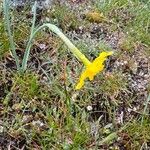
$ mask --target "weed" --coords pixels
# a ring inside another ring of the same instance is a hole
[[[28,73],[24,73],[26,74],[20,75],[16,74],[14,77],[13,82],[14,82],[13,89],[14,93],[17,89],[19,95],[18,96],[23,99],[29,100],[33,99],[37,94],[38,96],[38,91],[39,93],[38,88],[39,88],[38,79],[35,74]]]
[[[101,79],[99,80],[103,82],[100,82],[100,86],[99,87],[101,92],[106,95],[110,97],[114,97],[118,96],[118,94],[122,91],[127,91],[127,87],[128,85],[127,81],[121,72],[115,72],[111,73],[106,73],[106,75],[105,76],[101,76],[100,78]]]
[[[110,45],[103,41],[100,41],[98,44],[97,48],[101,51],[105,50],[106,51],[112,51],[113,50]]]
[[[5,31],[5,26],[2,18],[0,16],[0,58],[4,56],[4,54],[6,54],[9,50],[10,44],[9,43],[9,39],[7,37],[7,33]]]
[[[108,16],[111,18],[112,22],[116,24],[117,26],[119,25],[121,29],[122,30],[129,35],[134,39],[145,44],[149,45],[150,38],[149,31],[149,18],[150,14],[149,9],[149,2],[146,3],[146,4],[137,0],[134,2],[126,0],[116,1],[118,0],[108,0],[99,2],[99,0],[96,0],[98,1],[94,4],[94,8],[97,10],[98,10],[103,13],[106,17]]]
[[[135,49],[135,44],[133,38],[129,37],[125,37],[127,38],[122,38],[124,39],[120,40],[119,47],[120,49],[127,52],[128,53],[133,53]]]
[[[145,147],[148,143],[150,139],[150,134],[149,136],[150,128],[150,124],[149,124],[150,122],[148,118],[144,120],[143,124],[140,123],[140,121],[135,120],[128,124],[127,128],[124,131],[122,135],[125,135],[125,133],[127,137],[123,139],[122,140],[123,143],[125,147],[127,147],[131,149],[138,149],[142,148],[143,145]]]
[[[53,9],[53,11],[49,12],[47,15],[48,19],[49,17],[50,19],[53,23],[55,23],[61,28],[66,31],[67,30],[71,29],[75,29],[80,25],[79,20],[76,15],[76,14],[71,11],[68,7],[63,5],[64,6],[55,5]]]

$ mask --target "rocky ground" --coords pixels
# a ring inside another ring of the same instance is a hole
[[[67,48],[59,38],[47,30],[43,31],[37,35],[33,43],[28,64],[28,71],[23,75],[16,73],[16,66],[13,58],[9,51],[8,39],[1,23],[2,40],[4,44],[2,44],[0,67],[0,77],[1,81],[0,86],[0,143],[1,149],[99,149],[148,149],[150,146],[150,137],[148,133],[150,130],[149,106],[150,80],[150,47],[149,24],[148,19],[150,15],[149,8],[150,3],[122,1],[118,2],[114,0],[107,3],[103,1],[69,0],[61,0],[52,3],[50,8],[44,5],[44,8],[38,10],[36,23],[37,25],[49,22],[56,24],[83,53],[91,60],[95,59],[101,51],[109,50],[114,51],[114,55],[107,60],[105,70],[95,78],[93,82],[87,82],[84,88],[80,91],[76,91],[74,88],[80,73],[83,69],[83,65],[69,52]],[[13,19],[13,25],[15,30],[14,37],[16,41],[17,53],[21,61],[23,56],[27,38],[30,33],[30,29],[32,17],[32,12],[24,6],[18,6],[15,2],[15,9],[13,15],[16,15],[18,19]],[[101,144],[101,141],[114,133],[118,134],[110,140]]]

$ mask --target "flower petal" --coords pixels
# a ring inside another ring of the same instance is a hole
[[[92,63],[87,66],[86,70],[82,73],[80,77],[79,82],[76,87],[76,89],[82,89],[80,88],[84,85],[84,81],[86,78],[90,78],[88,79],[93,80],[95,75],[98,73],[103,70],[104,66],[104,64],[103,64],[106,59],[107,59],[107,56],[109,56],[113,54],[113,52],[104,52],[100,53],[99,57],[96,58]]]
[[[87,76],[86,70],[81,74],[78,84],[76,86],[76,90],[81,89],[81,88],[84,84],[84,80],[88,77]]]

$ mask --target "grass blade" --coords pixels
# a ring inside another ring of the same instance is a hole
[[[143,111],[143,115],[141,120],[141,124],[143,124],[144,118],[145,117],[148,106],[148,104],[150,101],[150,94],[149,92],[148,98],[147,98],[145,106]]]
[[[16,63],[17,69],[19,72],[20,70],[19,59],[16,52],[15,47],[15,45],[12,34],[11,35],[11,30],[10,23],[11,25],[10,20],[10,19],[9,15],[10,17],[9,12],[9,0],[4,0],[3,3],[4,14],[4,18],[6,26],[6,29],[8,33],[10,45],[11,51]]]
[[[34,36],[35,23],[36,19],[36,8],[37,2],[35,1],[33,8],[33,18],[31,30],[30,37],[28,42],[27,45],[23,59],[22,65],[21,69],[23,73],[26,69],[27,67],[27,62],[29,58],[30,51],[32,44],[32,40]]]

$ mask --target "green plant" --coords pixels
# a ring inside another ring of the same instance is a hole
[[[20,75],[16,74],[13,80],[14,80],[14,81],[13,89],[14,91],[15,92],[14,88],[15,89],[19,89],[18,90],[19,97],[25,98],[24,97],[27,99],[33,99],[37,94],[38,96],[38,91],[39,93],[38,88],[39,90],[38,80],[36,76],[34,75],[36,74],[26,73],[22,75]]]
[[[0,16],[0,35],[1,33],[0,38],[0,59],[7,51],[8,53],[9,45],[10,47],[9,40],[5,31],[5,26],[2,18]]]
[[[128,84],[125,77],[121,72],[112,72],[114,73],[109,73],[104,76],[101,76],[101,80],[99,81],[105,81],[100,83],[102,84],[99,84],[102,86],[99,87],[103,94],[107,95],[111,97],[111,96],[114,97],[112,96],[116,97],[118,94],[119,93],[122,91],[127,91],[127,88]]]
[[[122,135],[127,135],[125,136],[127,137],[123,136],[125,137],[122,136],[122,142],[126,148],[133,149],[143,149],[141,148],[145,145],[143,144],[148,144],[148,143],[150,139],[150,134],[149,136],[150,128],[150,121],[148,117],[144,119],[142,125],[140,121],[136,120],[134,120],[128,124],[126,128],[123,132]]]
[[[45,15],[49,18],[52,18],[51,21],[52,22],[58,23],[56,24],[64,30],[70,29],[74,29],[78,27],[80,23],[75,13],[68,8],[68,7],[63,5],[59,6],[60,5],[57,5],[53,6],[53,11],[51,11]]]
[[[12,53],[15,59],[18,71],[23,73],[26,70],[27,66],[27,62],[29,58],[30,51],[32,44],[33,39],[36,34],[41,30],[46,27],[47,27],[53,32],[59,36],[65,43],[69,48],[72,53],[81,61],[82,61],[87,68],[82,74],[80,80],[79,84],[77,85],[76,89],[80,89],[84,84],[84,79],[88,77],[91,80],[93,80],[94,76],[99,72],[103,70],[104,67],[103,62],[106,60],[107,56],[111,55],[114,53],[112,52],[102,52],[98,58],[97,58],[92,62],[89,61],[85,56],[85,55],[80,52],[72,43],[59,29],[59,28],[52,24],[48,23],[46,23],[38,27],[35,27],[36,15],[36,3],[35,1],[34,8],[34,12],[32,24],[30,36],[28,41],[21,66],[21,68],[19,64],[19,59],[16,53],[15,47],[15,43],[14,43],[12,34],[11,33],[10,25],[9,12],[8,1],[6,0],[4,0],[4,12],[6,24],[7,29],[9,37]]]
[[[11,47],[12,54],[14,57],[16,64],[18,72],[19,71],[21,70],[19,63],[19,59],[17,55],[15,45],[11,31],[11,29],[10,24],[11,26],[9,11],[9,6],[8,2],[10,1],[4,0],[3,4],[4,14],[5,21],[6,25],[6,28],[7,30],[10,43],[10,47]]]

